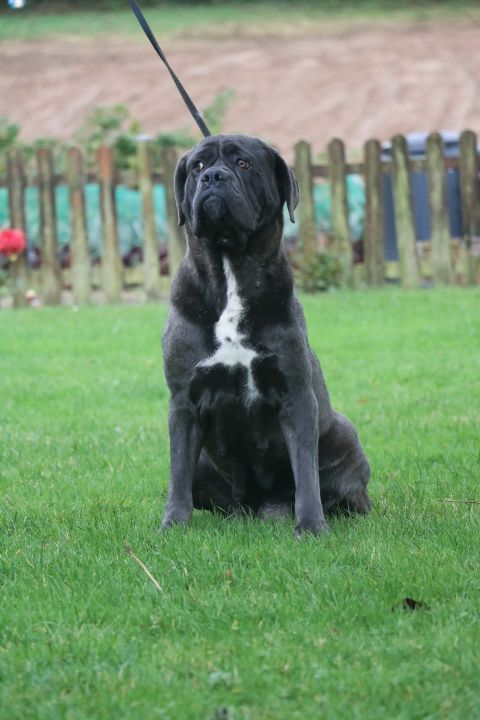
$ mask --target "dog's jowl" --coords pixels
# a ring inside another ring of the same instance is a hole
[[[302,309],[294,295],[292,275],[282,247],[283,207],[286,202],[291,219],[299,197],[296,179],[276,151],[258,139],[244,136],[216,136],[207,138],[180,159],[175,176],[175,191],[180,224],[187,226],[188,249],[173,283],[170,309],[163,340],[166,376],[171,394],[169,417],[170,445],[170,483],[163,527],[189,521],[193,508],[267,515],[295,513],[296,533],[328,531],[323,511],[369,512],[370,504],[366,488],[371,471],[352,423],[333,410],[317,358],[309,347]]]

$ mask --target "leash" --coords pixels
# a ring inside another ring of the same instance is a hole
[[[177,76],[169,64],[165,55],[159,45],[139,6],[135,0],[129,0],[130,6],[144,32],[154,49],[165,65],[177,88],[183,100],[204,137],[210,136],[211,132],[204,121],[200,113]]]

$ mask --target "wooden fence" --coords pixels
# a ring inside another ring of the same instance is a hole
[[[300,185],[300,202],[297,212],[299,248],[307,260],[318,251],[318,237],[314,218],[313,184],[319,177],[330,181],[331,203],[331,251],[339,257],[343,283],[350,285],[382,286],[386,279],[397,279],[405,287],[417,287],[427,278],[437,286],[453,282],[472,285],[480,282],[479,240],[480,215],[479,168],[476,136],[471,130],[461,133],[459,158],[444,158],[441,135],[435,133],[429,136],[425,159],[409,159],[405,137],[400,135],[393,138],[390,161],[382,160],[380,143],[376,140],[365,142],[363,162],[346,163],[344,142],[335,138],[328,144],[328,161],[324,164],[312,163],[310,145],[302,140],[296,144],[294,169]],[[96,173],[85,173],[81,152],[75,148],[68,150],[66,175],[54,175],[52,156],[50,149],[40,149],[37,154],[37,173],[35,181],[39,191],[41,263],[40,277],[38,281],[22,257],[14,266],[16,288],[14,299],[16,305],[24,304],[26,287],[38,284],[42,300],[46,305],[60,302],[62,287],[71,287],[74,304],[89,303],[93,287],[100,287],[107,302],[119,302],[124,286],[141,282],[149,299],[168,295],[169,283],[185,251],[184,231],[178,228],[173,189],[173,175],[177,158],[177,152],[172,148],[162,151],[160,174],[151,171],[148,143],[140,142],[138,146],[137,172],[120,172],[116,169],[112,150],[104,145],[98,152]],[[119,183],[138,188],[141,195],[144,233],[142,274],[123,268],[119,252],[115,188]],[[346,176],[353,173],[363,176],[365,185],[365,224],[363,240],[363,263],[354,265],[348,218]],[[21,154],[10,150],[7,160],[7,178],[0,178],[0,185],[8,187],[10,226],[26,229],[25,206],[26,182]],[[92,268],[87,228],[84,186],[87,181],[99,184],[102,224],[102,254],[100,270]],[[58,253],[54,187],[59,184],[68,184],[70,199],[71,263],[69,271],[61,270]],[[416,243],[412,201],[411,172],[422,171],[427,174],[431,232],[430,242]],[[153,183],[164,183],[166,190],[170,278],[160,276],[158,245],[154,222]],[[459,173],[464,234],[462,238],[450,238],[446,185],[446,169],[457,168]],[[384,258],[384,209],[383,192],[385,174],[392,177],[398,262],[386,262]]]

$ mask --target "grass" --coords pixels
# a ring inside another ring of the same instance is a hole
[[[318,3],[305,0],[299,3],[285,2],[269,2],[264,0],[258,3],[245,3],[240,2],[191,5],[178,3],[155,8],[145,7],[145,13],[154,30],[163,38],[173,35],[202,36],[229,36],[236,33],[248,34],[291,34],[324,32],[353,21],[369,23],[378,22],[429,20],[438,21],[480,19],[480,12],[476,0],[446,0],[438,2],[419,2],[414,0],[398,3],[387,0],[349,0],[342,2],[333,1]],[[28,8],[21,11],[0,11],[0,40],[29,40],[47,38],[55,35],[85,37],[108,35],[129,35],[142,41],[142,35],[137,23],[129,9],[103,10],[88,9],[80,11],[60,12],[53,6],[49,9],[39,10]]]
[[[304,301],[312,345],[320,355],[334,404],[356,423],[373,468],[371,491],[375,509],[369,519],[334,520],[330,537],[294,539],[292,522],[264,523],[227,520],[196,512],[189,528],[157,534],[165,498],[168,458],[167,393],[161,369],[160,334],[166,311],[163,306],[67,308],[0,313],[1,582],[0,633],[0,714],[4,720],[113,718],[190,720],[429,719],[479,719],[479,505],[443,502],[447,498],[480,500],[479,482],[480,370],[478,313],[480,290],[453,289],[417,292],[385,291],[307,297]],[[160,593],[123,549],[127,541],[163,587]],[[411,597],[429,606],[413,612],[400,608],[404,597]]]

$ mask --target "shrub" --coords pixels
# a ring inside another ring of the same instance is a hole
[[[340,286],[342,277],[340,261],[335,255],[328,250],[317,250],[315,254],[306,258],[298,251],[291,256],[295,280],[300,290],[309,293],[315,293],[321,291],[326,291]]]
[[[73,140],[84,152],[87,165],[90,169],[95,167],[97,151],[102,144],[108,145],[114,150],[116,162],[119,168],[126,169],[132,166],[136,153],[136,145],[135,138],[141,131],[141,127],[138,121],[131,118],[129,107],[122,104],[117,104],[112,106],[97,106],[89,113],[80,127],[74,135]]]

